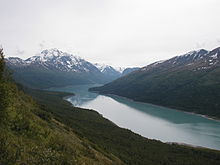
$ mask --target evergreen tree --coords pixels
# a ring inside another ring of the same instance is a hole
[[[0,80],[2,80],[4,70],[5,64],[4,60],[3,49],[0,49]]]
[[[3,51],[2,47],[1,49],[0,47],[0,124],[2,124],[5,118],[6,113],[5,110],[6,105],[5,94],[5,88],[6,86],[4,82],[3,77],[5,66]]]

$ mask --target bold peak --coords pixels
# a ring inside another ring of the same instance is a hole
[[[21,58],[17,57],[10,57],[5,60],[8,60],[13,63],[24,62]]]
[[[9,60],[23,60],[21,58],[17,57],[8,57]]]
[[[39,56],[43,59],[45,60],[46,59],[61,58],[67,57],[74,61],[76,60],[80,61],[85,59],[82,59],[81,57],[73,55],[74,54],[70,54],[66,52],[64,52],[56,48],[51,48],[53,49],[47,49],[42,51],[38,56]]]
[[[213,49],[211,52],[220,53],[220,47],[216,47],[218,48]]]
[[[123,71],[127,68],[123,67],[114,67],[116,71],[121,72],[119,73],[123,73]]]
[[[219,59],[220,57],[220,47],[216,48],[211,51],[210,50],[209,57],[210,57],[214,59]]]
[[[55,48],[51,49],[47,49],[42,51],[41,54],[41,55],[46,56],[52,56],[50,55],[55,56],[61,56],[59,55],[63,54],[63,52]]]
[[[204,55],[208,53],[210,51],[208,51],[204,49],[200,49],[195,52],[200,55]]]
[[[181,56],[185,56],[198,55],[203,55],[207,53],[208,53],[208,51],[204,49],[200,49],[198,50],[194,50],[187,53]]]
[[[104,64],[95,63],[94,65],[102,72],[106,70],[107,68],[111,68],[111,66]]]
[[[94,65],[98,68],[104,68],[109,67],[109,65],[97,63],[94,63]]]

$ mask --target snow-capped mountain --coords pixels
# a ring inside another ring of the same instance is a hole
[[[122,74],[123,73],[125,69],[128,69],[125,67],[114,67],[114,69]]]
[[[24,59],[23,61],[21,58],[15,57],[10,57],[6,59],[7,64],[18,66],[23,66],[27,65],[27,64]]]
[[[168,68],[185,67],[192,68],[195,72],[195,70],[208,69],[218,64],[219,64],[220,52],[220,48],[217,48],[211,51],[208,51],[204,49],[201,49],[196,51],[192,51],[182,55],[174,57],[170,59],[153,63],[147,66],[142,68],[141,70],[144,71],[150,70],[156,68],[160,68],[162,67],[168,69]]]
[[[61,86],[77,84],[101,83],[101,84],[105,83],[110,82],[124,75],[121,67],[119,71],[111,66],[103,64],[102,65],[98,64],[93,64],[85,60],[80,57],[64,52],[54,48],[54,49],[43,50],[43,51],[36,55],[24,60],[17,57],[10,57],[6,59],[7,66],[13,70],[15,80],[27,86],[36,87],[42,87]]]
[[[44,50],[40,53],[25,60],[23,60],[17,57],[10,57],[6,59],[6,63],[9,68],[13,71],[13,75],[15,79],[18,82],[27,86],[39,88],[46,88],[54,86],[62,86],[69,85],[86,84],[97,83],[101,84],[109,82],[117,78],[119,78],[106,70],[102,73],[95,65],[77,56],[61,51],[57,49],[51,49],[47,50]]]
[[[17,58],[8,58],[8,62],[12,65],[16,65],[21,67],[24,66],[35,66],[44,67],[45,69],[49,69],[61,71],[70,72],[99,72],[99,71],[94,65],[87,61],[81,58],[65,52],[63,52],[57,49],[51,49],[47,50],[44,50],[39,54],[35,56],[29,58],[25,60],[24,60]]]
[[[96,63],[94,64],[100,71],[100,73],[101,71],[104,75],[109,76],[107,75],[112,76],[116,78],[119,78],[121,76],[121,72],[120,72],[113,67],[109,65],[104,64],[100,64]]]
[[[139,69],[137,68],[132,68],[114,67],[104,64],[99,64],[97,63],[93,64],[85,60],[80,57],[61,51],[55,48],[53,49],[43,50],[42,52],[36,55],[24,60],[17,57],[10,57],[6,59],[8,65],[12,66],[21,67],[35,66],[46,68],[44,69],[55,70],[65,72],[100,72],[107,76],[112,76],[115,78],[117,78],[121,76],[129,73],[133,71]]]
[[[104,64],[95,63],[94,65],[103,73],[107,72],[109,70],[115,71],[117,70],[112,67],[112,66]]]
[[[141,68],[137,67],[131,67],[127,68],[123,67],[113,67],[109,65],[104,64],[100,64],[96,63],[94,65],[104,74],[107,76],[110,75],[114,77],[115,77],[115,79],[128,74]]]
[[[43,51],[36,55],[24,60],[17,57],[10,57],[6,59],[7,66],[13,70],[15,80],[27,86],[45,88],[53,86],[61,86],[79,84],[84,84],[97,83],[101,84],[109,82],[114,80],[122,76],[122,73],[117,70],[111,66],[107,65],[93,64],[85,60],[80,57],[64,52],[54,48],[54,49],[43,50]]]

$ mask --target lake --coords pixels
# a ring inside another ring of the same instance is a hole
[[[206,147],[220,150],[220,122],[206,118],[201,116],[167,108],[159,106],[143,103],[137,102],[124,98],[116,96],[110,96],[100,95],[96,93],[87,92],[90,87],[98,86],[93,84],[94,85],[87,85],[71,86],[56,88],[49,88],[54,91],[59,91],[70,92],[75,93],[75,96],[71,96],[64,98],[75,106],[83,108],[91,109],[95,110],[101,114],[106,118],[110,120],[122,128],[126,128],[147,138],[160,140],[164,142],[173,142],[184,143],[192,145]]]

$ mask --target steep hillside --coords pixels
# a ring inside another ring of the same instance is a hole
[[[192,112],[213,116],[220,118],[220,47],[210,51],[203,50],[193,51],[181,56],[177,56],[168,60],[156,62],[140,69],[101,87],[90,89],[93,91],[97,91],[103,94],[114,94],[130,98],[134,100],[166,106]]]
[[[1,58],[0,61],[0,71],[1,69],[0,78],[0,133],[0,164],[4,165],[21,164],[30,164],[34,165],[43,164],[47,165],[64,164],[68,165],[81,164],[85,165],[97,164],[101,165],[106,164],[113,165],[118,164],[125,164],[110,153],[107,153],[95,147],[96,145],[90,142],[86,139],[78,136],[73,129],[58,121],[52,114],[47,111],[47,107],[38,104],[29,96],[20,91],[14,83],[4,77],[2,71],[3,67]]]

